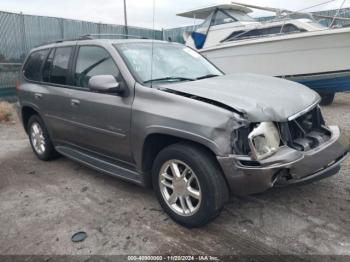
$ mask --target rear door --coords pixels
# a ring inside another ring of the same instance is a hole
[[[131,163],[132,159],[130,148],[130,142],[129,138],[130,132],[131,110],[132,96],[120,96],[116,94],[106,94],[91,92],[88,88],[89,79],[93,76],[100,75],[113,75],[119,83],[126,86],[117,65],[108,51],[103,47],[91,45],[77,47],[75,62],[73,68],[75,89],[72,90],[71,104],[72,116],[72,122],[75,126],[73,139],[75,145],[88,150],[109,157]]]
[[[53,48],[48,56],[43,68],[42,77],[43,84],[48,91],[45,97],[45,118],[51,137],[55,142],[55,144],[63,144],[72,143],[71,137],[73,136],[74,127],[71,122],[71,89],[68,87],[72,84],[71,67],[75,46],[63,46],[61,47]]]
[[[44,62],[50,51],[50,49],[42,49],[44,50],[35,51],[30,54],[23,68],[23,74],[25,81],[23,81],[24,88],[23,88],[19,98],[23,104],[28,104],[34,107],[37,111],[42,112],[45,108],[45,101],[46,101],[45,97],[47,93],[47,89],[41,85],[42,78],[41,73],[43,66]]]

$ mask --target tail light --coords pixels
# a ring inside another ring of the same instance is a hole
[[[19,91],[20,87],[20,81],[18,80],[16,80],[16,95],[18,96]]]

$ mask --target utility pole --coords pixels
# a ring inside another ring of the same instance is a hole
[[[128,28],[127,15],[127,11],[126,0],[124,0],[124,17],[125,23],[124,32],[126,36],[127,39],[128,37]]]

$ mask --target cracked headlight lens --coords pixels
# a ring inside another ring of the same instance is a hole
[[[280,136],[277,128],[274,123],[270,122],[263,122],[256,127],[248,136],[249,143],[252,153],[252,158],[256,160],[261,160],[266,158],[274,154],[278,149],[280,145]]]

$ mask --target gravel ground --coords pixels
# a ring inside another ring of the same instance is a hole
[[[17,119],[14,123],[0,124],[0,254],[49,255],[82,254],[86,255],[97,254],[170,254],[257,255],[282,254],[335,255],[350,255],[350,160],[345,162],[339,175],[305,186],[271,190],[262,194],[239,198],[233,198],[225,208],[220,217],[207,226],[199,229],[188,230],[174,223],[161,209],[152,191],[103,175],[64,158],[49,162],[40,162],[33,154],[26,136]],[[338,124],[350,137],[350,94],[340,94],[333,105],[322,109],[329,124]],[[89,235],[83,243],[71,243],[71,235],[82,230]]]

